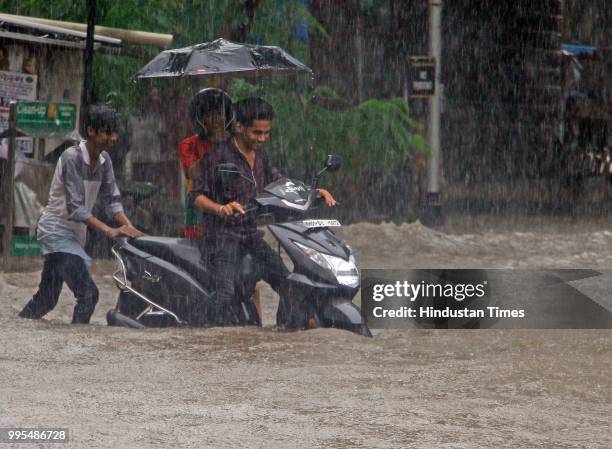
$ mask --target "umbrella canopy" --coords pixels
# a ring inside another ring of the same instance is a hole
[[[221,38],[211,42],[199,44],[188,47],[163,51],[136,73],[135,78],[147,78],[219,76],[255,76],[259,75],[308,73],[312,72],[308,67],[279,47],[236,43]]]

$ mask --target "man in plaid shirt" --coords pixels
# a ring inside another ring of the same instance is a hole
[[[212,268],[216,283],[217,300],[216,321],[219,325],[238,323],[238,313],[233,304],[236,269],[244,256],[249,253],[254,257],[259,277],[267,282],[279,295],[289,272],[280,257],[263,239],[263,233],[257,230],[255,211],[246,211],[245,206],[249,201],[255,188],[258,193],[262,193],[266,185],[280,178],[280,172],[273,166],[262,145],[269,140],[274,114],[272,107],[262,99],[251,97],[236,104],[236,123],[232,137],[225,142],[219,144],[202,159],[190,198],[194,205],[205,213],[205,246],[213,249]],[[217,165],[230,162],[235,164],[245,178],[252,179],[252,183],[242,178],[222,189],[215,180],[214,172]],[[320,188],[320,193],[329,207],[337,203],[328,191]]]

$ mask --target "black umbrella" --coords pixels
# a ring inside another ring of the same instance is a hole
[[[259,75],[308,73],[312,72],[308,67],[279,47],[236,43],[221,38],[211,42],[199,44],[188,47],[163,51],[136,73],[135,78],[146,78],[220,76],[254,76]]]

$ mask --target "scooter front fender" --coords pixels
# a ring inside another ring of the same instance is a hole
[[[373,337],[363,317],[359,308],[349,300],[344,298],[337,298],[329,301],[323,309],[320,318],[324,326],[339,328],[351,331],[367,337]]]

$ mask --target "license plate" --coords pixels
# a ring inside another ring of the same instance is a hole
[[[340,227],[341,225],[339,221],[337,220],[303,220],[302,223],[306,228],[332,227]]]

